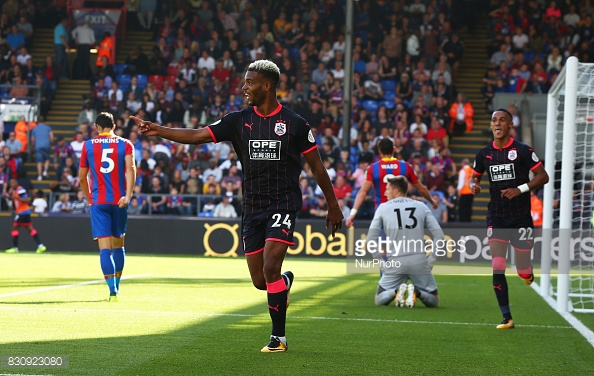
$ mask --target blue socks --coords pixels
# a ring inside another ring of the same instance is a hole
[[[100,262],[101,268],[103,272],[105,280],[110,290],[110,294],[117,293],[116,279],[115,277],[116,269],[114,261],[114,258],[112,258],[111,251],[108,249],[102,249],[100,252]]]
[[[120,248],[114,248],[113,250],[113,254],[112,256],[115,267],[115,280],[116,288],[119,292],[120,281],[125,262],[125,251],[124,247]]]

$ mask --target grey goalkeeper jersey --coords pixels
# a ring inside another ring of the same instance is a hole
[[[428,207],[420,201],[404,197],[399,197],[382,204],[377,209],[369,229],[367,236],[368,249],[372,254],[369,243],[375,241],[388,257],[399,257],[420,254],[425,255],[426,250],[431,249],[424,237],[424,229],[427,228],[431,233],[433,242],[444,239],[444,233],[440,226]],[[382,228],[384,233],[380,235]]]

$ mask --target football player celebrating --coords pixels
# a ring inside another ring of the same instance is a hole
[[[313,173],[327,200],[329,209],[326,218],[326,227],[331,227],[332,236],[341,227],[343,216],[334,193],[332,184],[322,163],[315,139],[306,120],[288,108],[278,103],[276,95],[280,72],[276,64],[267,60],[258,60],[250,64],[245,75],[245,83],[242,88],[250,106],[240,111],[228,113],[224,117],[207,127],[200,129],[170,129],[132,116],[145,136],[159,136],[184,144],[199,144],[213,142],[231,141],[240,159],[244,174],[243,182],[244,192],[242,222],[242,234],[244,251],[253,284],[256,288],[267,291],[269,313],[272,321],[272,331],[269,344],[262,348],[261,352],[283,352],[288,349],[285,334],[286,310],[288,303],[288,293],[293,281],[293,274],[289,271],[281,274],[282,265],[288,246],[293,245],[294,224],[297,212],[302,206],[302,197],[299,182],[302,155],[311,167]]]
[[[488,173],[490,184],[490,193],[491,199],[488,206],[487,225],[487,235],[492,258],[493,278],[493,286],[503,318],[503,322],[496,327],[500,329],[509,329],[514,327],[509,305],[508,287],[505,275],[508,243],[512,245],[516,252],[517,273],[527,284],[531,284],[534,278],[531,260],[531,250],[533,246],[533,225],[530,209],[530,191],[541,187],[548,182],[549,177],[538,157],[531,147],[512,138],[510,132],[513,126],[511,113],[504,109],[499,109],[493,112],[490,125],[494,138],[493,142],[480,150],[476,155],[471,182],[472,193],[476,195],[481,189],[479,184],[484,171]],[[534,178],[530,181],[529,172],[534,172]]]

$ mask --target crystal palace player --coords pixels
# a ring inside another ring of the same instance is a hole
[[[407,162],[399,160],[393,157],[394,151],[394,145],[391,139],[387,138],[383,138],[378,143],[378,149],[380,160],[370,165],[367,170],[365,180],[361,188],[357,194],[352,208],[350,214],[345,223],[347,227],[351,227],[356,214],[358,210],[363,203],[370,189],[374,188],[375,206],[376,209],[382,203],[387,201],[385,194],[386,187],[388,179],[395,176],[405,176],[413,185],[422,196],[436,209],[439,203],[434,201],[426,187],[420,182],[412,166]]]
[[[36,253],[42,253],[47,249],[40,239],[37,231],[33,226],[31,218],[31,212],[29,204],[31,200],[26,189],[18,185],[17,179],[13,178],[9,180],[9,190],[6,194],[7,198],[13,200],[16,216],[15,216],[11,232],[13,244],[13,247],[6,250],[6,253],[18,253],[19,251],[18,247],[19,227],[25,227],[27,229],[38,245]]]
[[[203,129],[170,129],[132,116],[145,136],[157,135],[180,143],[197,144],[212,142],[231,141],[241,161],[244,175],[243,184],[244,190],[242,228],[243,245],[252,281],[256,289],[267,290],[269,311],[272,321],[272,335],[269,343],[261,352],[283,352],[287,350],[285,334],[286,309],[288,305],[288,292],[292,285],[293,274],[288,271],[281,275],[281,268],[288,246],[293,244],[293,233],[296,214],[303,204],[298,181],[301,172],[300,155],[304,156],[324,194],[329,205],[326,226],[332,226],[332,236],[340,228],[343,216],[336,199],[331,182],[321,160],[314,137],[306,121],[291,110],[279,104],[276,98],[276,89],[280,76],[279,68],[271,61],[259,60],[249,65],[242,88],[251,107],[238,112],[231,112],[218,121]]]
[[[81,188],[91,206],[90,213],[93,238],[97,240],[100,251],[100,264],[107,284],[110,290],[109,301],[116,302],[121,276],[124,267],[125,259],[124,239],[127,225],[127,207],[133,193],[133,189],[136,177],[136,167],[134,161],[134,148],[131,142],[115,135],[113,131],[115,127],[113,116],[109,113],[103,112],[96,117],[95,124],[99,135],[87,141],[83,145],[80,162],[79,177]],[[91,182],[91,189],[89,189],[88,176]]]
[[[476,156],[471,184],[472,193],[476,195],[480,192],[480,179],[485,171],[489,174],[491,199],[488,207],[487,224],[488,228],[487,233],[492,258],[493,276],[493,287],[504,319],[497,329],[508,329],[514,326],[509,306],[508,289],[505,273],[507,248],[510,242],[516,252],[517,273],[527,284],[531,284],[534,279],[531,262],[531,251],[533,244],[533,225],[530,210],[530,190],[538,189],[548,182],[549,178],[541,162],[531,147],[515,140],[509,135],[513,125],[512,116],[506,109],[497,109],[492,115],[490,127],[494,136],[494,141],[479,151]],[[529,174],[531,170],[535,177],[530,181]]]

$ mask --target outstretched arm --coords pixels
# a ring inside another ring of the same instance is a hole
[[[186,129],[170,128],[159,125],[152,122],[143,120],[134,116],[129,117],[138,125],[143,135],[148,136],[157,136],[183,144],[200,144],[213,142],[213,139],[210,133],[206,128],[198,129]]]
[[[365,200],[369,191],[373,185],[370,181],[364,181],[362,186],[357,193],[351,212],[345,223],[346,227],[351,227],[355,218],[357,212]]]
[[[426,186],[421,183],[422,182],[418,182],[412,185],[417,189],[417,190],[421,196],[427,200],[432,206],[436,210],[438,206],[438,202],[434,201],[432,197]]]
[[[327,172],[321,161],[318,149],[317,148],[303,155],[311,168],[311,169],[316,181],[322,190],[328,204],[328,213],[326,217],[326,228],[330,227],[332,223],[332,236],[334,236],[337,230],[342,228],[343,213],[339,207],[333,188],[333,187]]]

